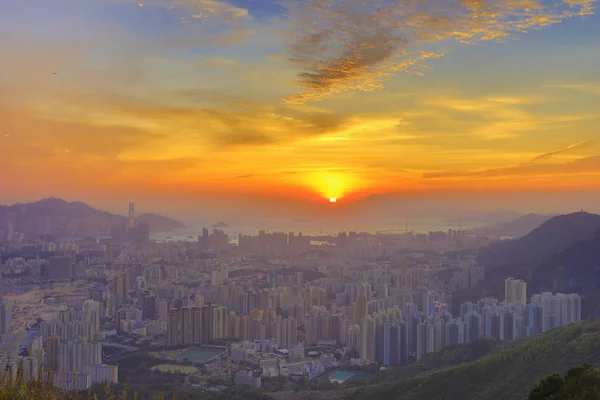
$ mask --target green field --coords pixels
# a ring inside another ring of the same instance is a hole
[[[198,368],[191,366],[176,365],[166,364],[160,364],[153,367],[152,366],[152,370],[157,370],[161,372],[168,373],[173,373],[184,374],[189,375],[198,372]]]
[[[213,358],[222,354],[225,351],[221,349],[207,348],[191,348],[176,357],[176,360],[181,361],[187,360],[196,363],[205,363]]]
[[[161,359],[183,362],[181,361],[187,361],[200,364],[205,363],[220,355],[224,352],[224,349],[198,347],[200,348],[191,348],[183,350],[178,350],[163,352],[157,352],[151,353],[152,356]]]

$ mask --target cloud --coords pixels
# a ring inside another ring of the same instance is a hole
[[[303,71],[298,74],[297,84],[300,88],[300,93],[284,98],[285,102],[296,103],[322,99],[336,93],[352,91],[367,91],[382,87],[384,80],[399,71],[420,72],[425,68],[424,61],[441,56],[450,43],[455,42],[466,44],[492,40],[502,40],[515,34],[557,23],[563,18],[579,15],[592,15],[596,0],[553,0],[543,3],[536,0],[353,0],[290,0],[284,2],[287,12],[282,24],[288,39],[289,62]]]
[[[591,95],[600,95],[600,83],[591,82],[589,83],[579,83],[561,84],[545,85],[544,87],[557,89],[561,89],[574,91],[580,93]]]
[[[592,144],[592,141],[584,141],[573,144],[561,149],[550,152],[545,153],[533,158],[532,162],[540,161],[541,160],[545,160],[564,153],[569,152],[576,149],[581,149],[586,147]]]
[[[196,20],[208,20],[215,18],[229,23],[233,23],[242,20],[251,20],[251,17],[247,9],[235,6],[226,1],[214,0],[148,0],[137,5],[141,7],[165,7],[172,10],[176,9],[180,9],[185,11],[187,15]]]
[[[484,140],[493,140],[517,138],[526,133],[539,132],[563,128],[574,123],[598,118],[600,114],[596,113],[582,114],[551,114],[535,112],[525,106],[552,101],[554,99],[538,99],[534,97],[523,96],[519,97],[477,97],[473,98],[447,97],[436,95],[431,95],[418,100],[419,105],[449,111],[457,118],[447,122],[464,125],[463,133],[467,133],[472,137]],[[435,119],[440,120],[438,115]]]
[[[235,179],[245,179],[255,176],[255,174],[251,173],[249,174],[247,174],[236,176]]]
[[[421,176],[426,179],[470,178],[496,178],[521,176],[525,177],[530,176],[547,176],[570,175],[586,173],[600,173],[600,156],[591,156],[564,163],[554,164],[533,164],[510,167],[497,168],[480,171],[451,171],[431,172],[425,173]]]
[[[160,8],[171,12],[180,19],[182,24],[200,28],[202,29],[196,32],[191,42],[184,40],[179,42],[188,42],[188,46],[202,43],[224,45],[241,45],[256,33],[253,23],[253,19],[248,9],[236,6],[227,1],[221,0],[149,0],[137,5],[144,8]],[[113,0],[121,2],[130,0]]]

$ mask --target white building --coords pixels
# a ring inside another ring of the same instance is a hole
[[[517,302],[523,305],[527,305],[527,296],[526,283],[522,280],[510,277],[505,280],[505,302],[510,304],[511,303],[515,303]]]

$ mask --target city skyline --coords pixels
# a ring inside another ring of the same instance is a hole
[[[590,207],[599,196],[600,152],[595,134],[600,78],[597,68],[600,26],[594,0],[535,1],[466,2],[462,8],[453,2],[379,2],[379,12],[373,2],[301,2],[185,0],[134,2],[124,0],[82,2],[1,1],[0,32],[8,40],[4,53],[13,62],[0,65],[0,91],[11,94],[0,99],[0,175],[6,189],[0,193],[0,203],[32,201],[51,196],[87,201],[115,212],[125,202],[142,200],[156,211],[192,210],[196,207],[282,207],[295,211],[308,207],[341,208],[355,200],[376,194],[462,201],[494,209],[506,204],[531,212],[543,199],[542,211],[570,211]],[[545,202],[554,196],[554,206]]]

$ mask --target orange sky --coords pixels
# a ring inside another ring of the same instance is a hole
[[[454,7],[454,1],[415,1],[298,0],[277,8],[269,1],[166,0],[141,3],[121,0],[79,2],[27,0],[11,3],[0,0],[0,36],[4,38],[0,71],[0,203],[54,196],[91,201],[95,199],[186,198],[246,195],[324,201],[331,197],[348,200],[375,193],[421,194],[439,197],[446,193],[510,193],[516,190],[563,192],[600,189],[600,69],[600,19],[594,13],[595,0],[557,0],[543,7],[535,0],[467,1],[465,7]]]

